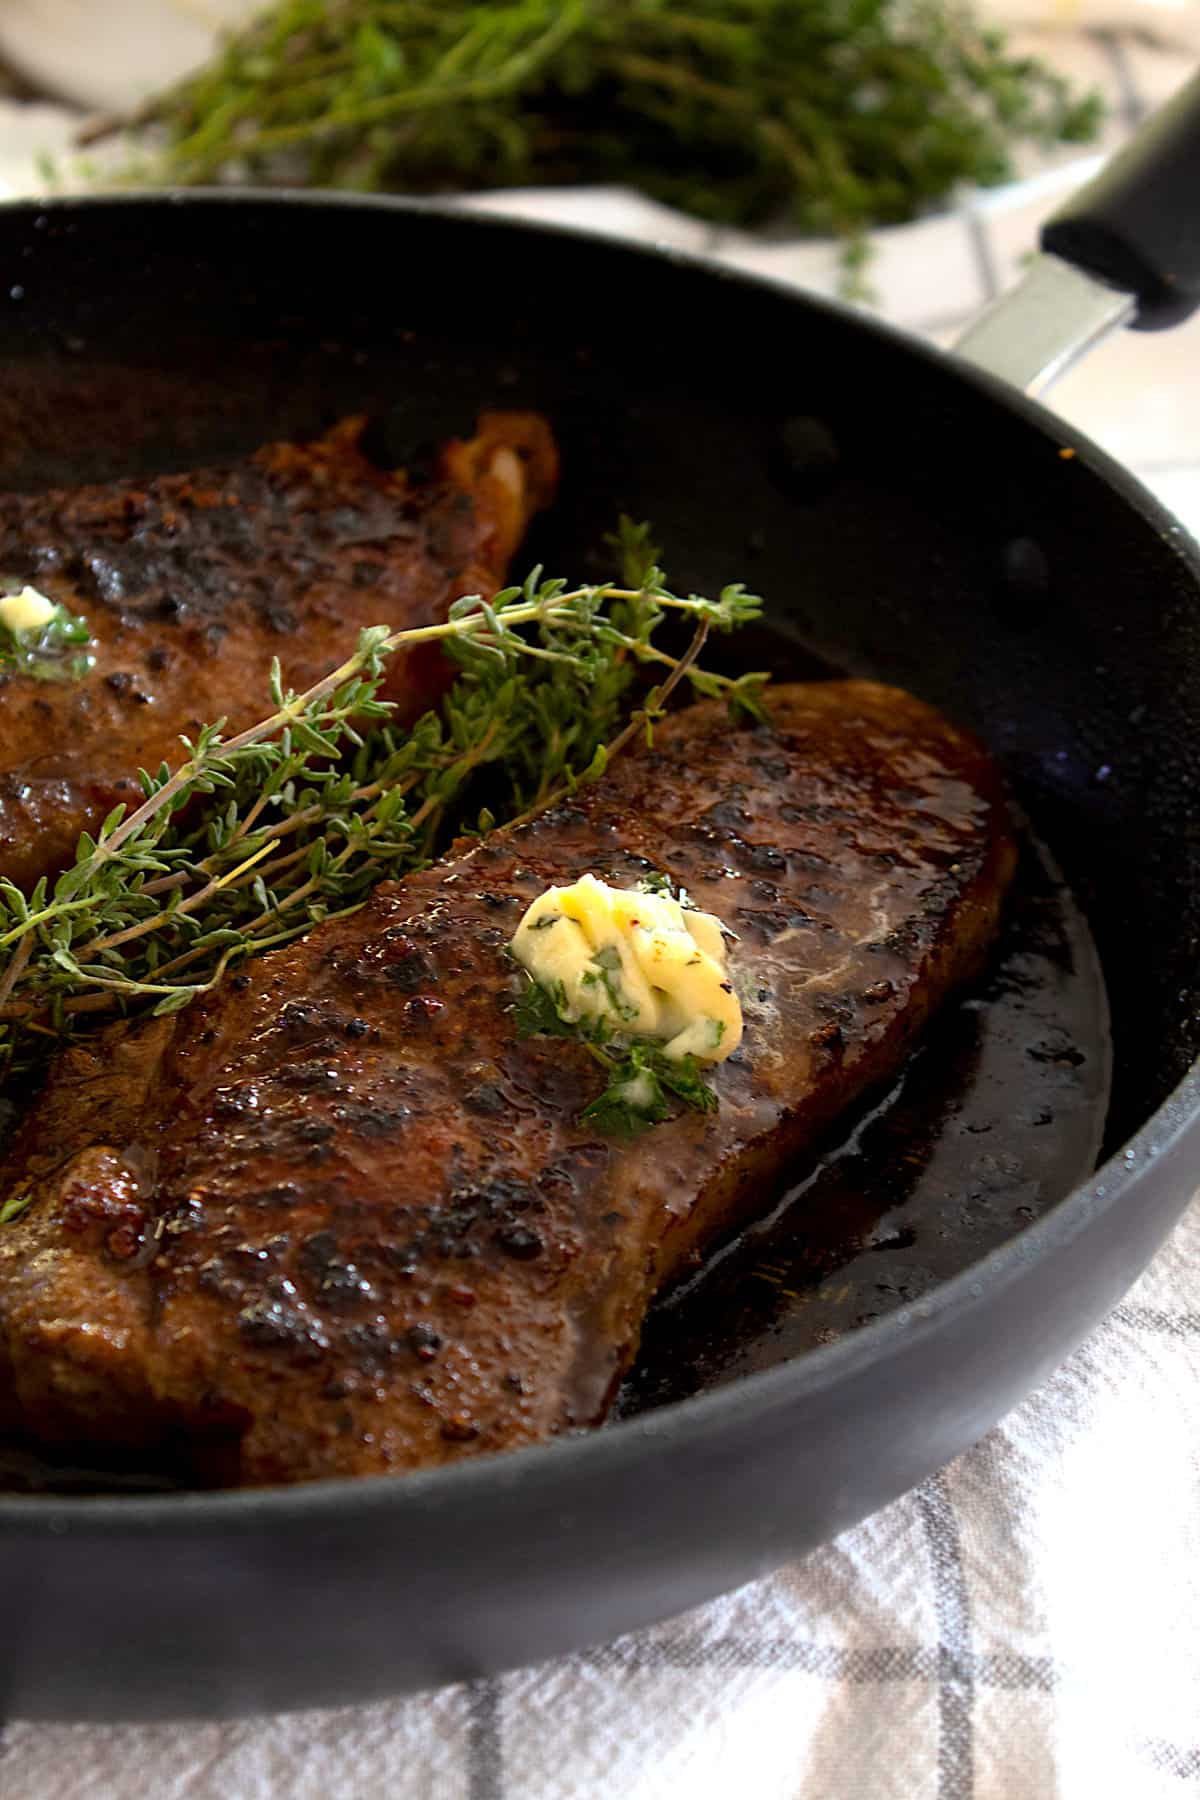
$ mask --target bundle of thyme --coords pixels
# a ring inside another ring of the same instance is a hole
[[[857,241],[868,227],[910,219],[964,183],[992,184],[1009,176],[1012,145],[1086,140],[1099,123],[1099,100],[1080,96],[1037,60],[1013,54],[957,0],[515,0],[278,0],[198,74],[151,101],[132,122],[165,128],[166,150],[144,172],[180,183],[209,182],[231,174],[352,189],[433,192],[529,183],[622,182],[706,218],[752,225],[774,222]]]
[[[272,676],[272,711],[257,724],[227,737],[221,720],[188,741],[179,767],[141,773],[144,801],[131,815],[116,807],[96,835],[82,834],[74,866],[28,891],[0,881],[0,1058],[9,1071],[30,1067],[83,1020],[118,1010],[172,1012],[215,984],[232,965],[360,905],[375,882],[425,865],[459,833],[517,819],[594,775],[638,732],[650,730],[674,688],[685,679],[696,691],[754,710],[762,676],[731,677],[702,670],[695,661],[710,629],[727,631],[759,615],[759,600],[733,585],[714,600],[670,593],[645,530],[623,521],[619,547],[625,568],[621,583],[570,587],[537,571],[488,602],[474,597],[457,602],[446,624],[392,632],[382,625],[363,632],[354,655],[303,694],[286,691],[277,665]],[[459,666],[442,708],[401,731],[378,692],[387,659],[405,647],[440,640]],[[653,641],[668,616],[692,623],[692,641],[678,656]],[[664,670],[662,684],[639,697],[633,686],[644,665]]]

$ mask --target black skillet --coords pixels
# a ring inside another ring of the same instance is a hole
[[[538,1659],[673,1613],[801,1553],[883,1504],[973,1441],[1052,1369],[1117,1299],[1182,1212],[1200,1168],[1195,791],[1200,728],[1200,552],[1133,478],[1016,390],[856,314],[697,262],[567,234],[387,203],[227,194],[16,206],[0,213],[0,485],[32,486],[191,463],[371,407],[395,456],[463,427],[487,401],[542,407],[559,431],[568,478],[537,551],[564,573],[598,570],[600,538],[621,508],[652,518],[677,581],[700,587],[747,576],[770,597],[773,634],[754,647],[783,673],[832,666],[904,683],[978,730],[1002,761],[1037,837],[1052,847],[1099,947],[1112,1015],[1112,1087],[1100,1169],[1087,1179],[1108,1055],[1085,933],[1036,856],[993,998],[1035,972],[1030,1015],[1002,1054],[1008,1099],[991,1094],[995,1150],[864,1202],[854,1159],[873,1130],[903,1165],[908,1120],[931,1153],[973,1122],[972,1074],[990,1056],[986,994],[943,1024],[901,1097],[865,1123],[775,1227],[775,1288],[748,1323],[729,1300],[768,1266],[753,1243],[722,1264],[746,1272],[706,1315],[703,1290],[659,1311],[622,1421],[597,1433],[424,1475],[231,1494],[62,1492],[62,1486],[0,1498],[0,1711],[65,1718],[205,1714],[355,1701]],[[1051,231],[1052,244],[1135,294],[1138,325],[1170,321],[1200,297],[1200,94],[1195,86],[1142,153]],[[1039,1014],[1052,968],[1083,1007],[1075,1022]],[[1122,313],[1109,290],[1084,288],[1079,336]],[[840,1248],[820,1194],[849,1207]],[[798,1329],[810,1300],[823,1327]]]

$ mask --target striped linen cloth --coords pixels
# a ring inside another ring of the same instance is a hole
[[[806,1560],[661,1627],[537,1668],[373,1707],[229,1722],[97,1727],[8,1721],[0,1730],[0,1794],[7,1800],[548,1800],[912,1800],[1171,1800],[1200,1787],[1200,1200],[1130,1297],[1060,1372],[975,1448],[916,1490]],[[1061,384],[1053,403],[1142,474],[1195,530],[1200,530],[1200,321],[1177,332],[1112,342]],[[1017,188],[969,201],[956,213],[883,235],[873,274],[885,312],[941,341],[1012,277],[1042,218],[1080,171],[1041,170]],[[481,203],[705,251],[828,292],[837,275],[827,250],[714,233],[624,193],[493,195]],[[1108,87],[1118,136],[1190,72],[1188,53],[1100,26],[1056,38],[1053,53],[1069,70]],[[31,150],[64,130],[57,109],[33,108],[16,120],[0,111],[0,183],[21,192],[33,185]],[[44,142],[30,145],[34,113]]]

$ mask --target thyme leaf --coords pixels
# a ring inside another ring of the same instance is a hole
[[[21,1216],[31,1206],[34,1196],[32,1189],[27,1189],[10,1197],[0,1204],[0,1226],[10,1223]]]

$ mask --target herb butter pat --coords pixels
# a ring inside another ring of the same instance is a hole
[[[40,631],[58,615],[58,609],[52,601],[31,586],[26,585],[18,593],[0,596],[0,624],[14,634]]]
[[[617,889],[587,873],[571,886],[549,888],[528,907],[512,942],[513,955],[551,996],[560,1018],[611,1033],[662,1040],[667,1057],[722,1062],[740,1043],[743,1028],[740,1003],[726,972],[726,931],[716,916],[686,908],[667,895]]]

